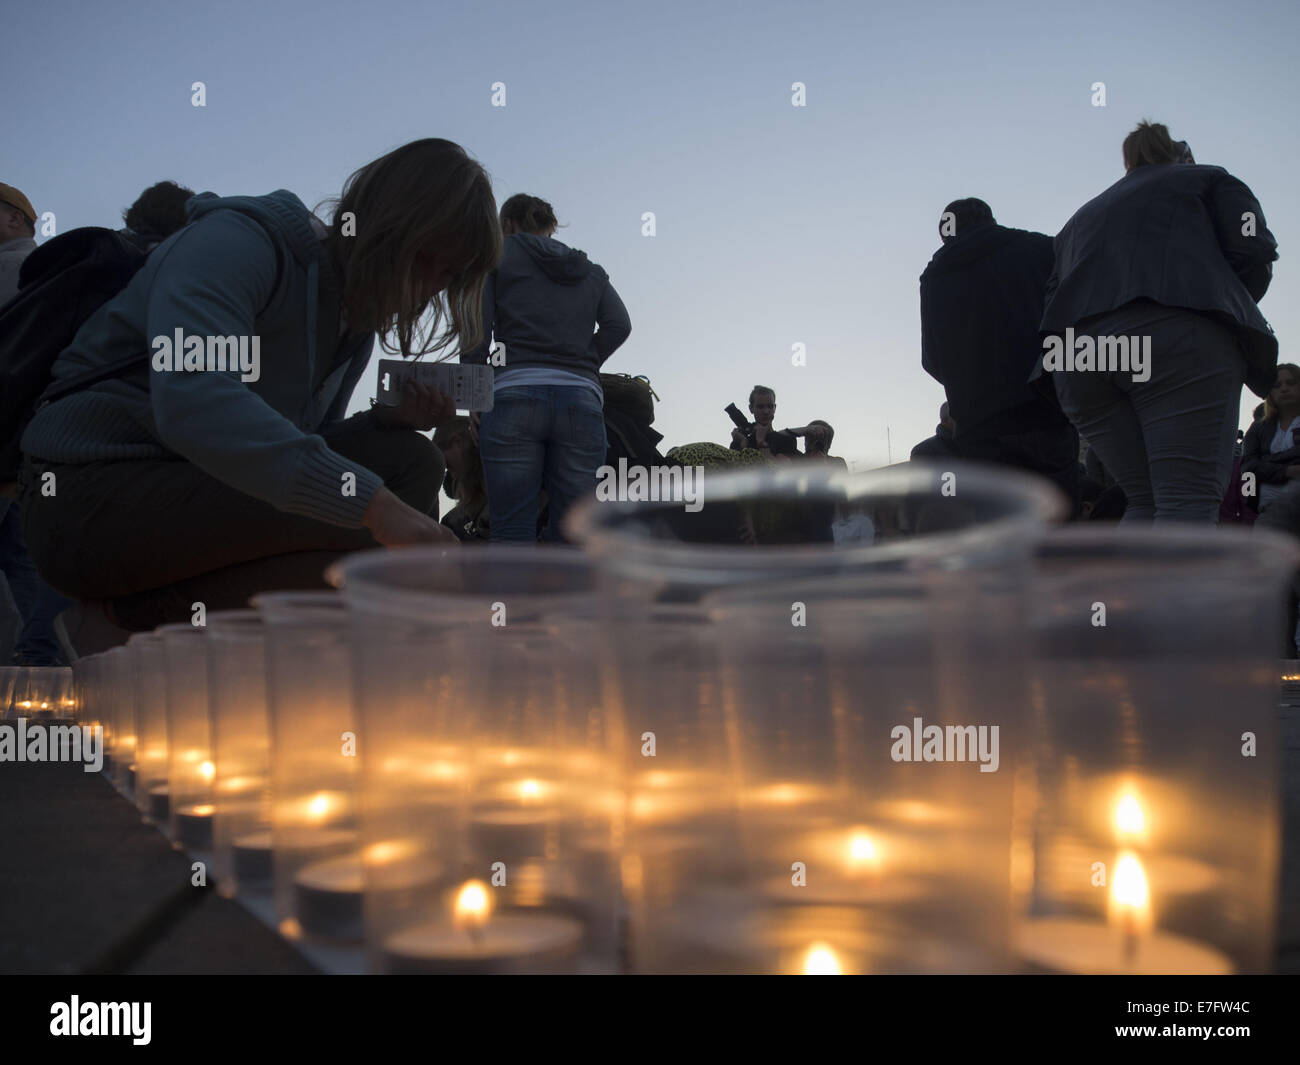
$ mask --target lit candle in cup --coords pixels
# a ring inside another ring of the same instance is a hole
[[[808,833],[801,839],[791,859],[805,862],[803,879],[797,886],[790,870],[790,862],[783,862],[781,870],[764,881],[764,895],[782,902],[812,904],[877,905],[921,898],[926,888],[918,873],[927,857],[923,847],[899,833],[885,833],[878,829],[858,826]]]
[[[1052,971],[1086,974],[1216,975],[1233,973],[1233,965],[1224,954],[1207,944],[1155,929],[1146,871],[1137,856],[1131,851],[1120,852],[1111,874],[1107,922],[1069,917],[1036,918],[1023,922],[1015,935],[1019,956],[1036,967]]]
[[[472,827],[475,850],[495,860],[504,860],[547,856],[548,837],[558,818],[556,802],[558,788],[553,784],[531,776],[485,789],[490,798],[478,805],[473,814]]]
[[[366,866],[386,867],[379,892],[401,893],[433,884],[436,872],[428,862],[415,861],[415,848],[408,843],[397,841],[382,841],[370,845],[364,849],[313,862],[302,867],[294,878],[294,895],[298,928],[307,934],[337,941],[355,942],[362,937],[362,901],[366,883]],[[326,845],[340,833],[318,833],[318,845]]]
[[[212,803],[191,804],[178,809],[176,817],[177,835],[177,844],[182,847],[197,850],[209,850],[212,846],[212,823],[216,808]]]
[[[397,973],[434,973],[493,974],[570,971],[575,965],[585,928],[577,918],[564,914],[526,910],[494,914],[489,888],[480,880],[470,880],[454,892],[449,919],[416,925],[387,937],[383,943],[387,970]]]

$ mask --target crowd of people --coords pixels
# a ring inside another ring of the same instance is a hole
[[[163,182],[144,193],[113,238],[129,246],[120,286],[84,313],[73,336],[50,357],[48,385],[23,419],[20,462],[5,479],[0,557],[26,624],[19,660],[37,664],[57,654],[49,622],[62,609],[67,645],[95,650],[127,633],[189,618],[192,603],[234,608],[265,588],[318,587],[326,564],[343,553],[384,544],[563,541],[565,516],[615,455],[646,464],[832,463],[833,428],[824,419],[776,430],[776,392],[759,384],[748,395],[748,418],[732,404],[730,442],[682,444],[660,454],[648,381],[601,372],[632,331],[629,313],[604,268],[555,238],[560,223],[548,201],[520,193],[497,207],[487,172],[457,144],[433,138],[409,143],[355,171],[324,221],[291,193],[222,197]],[[953,458],[1020,467],[1052,480],[1070,501],[1071,517],[1136,522],[1245,520],[1245,513],[1300,532],[1300,367],[1277,363],[1277,342],[1257,306],[1269,283],[1277,246],[1248,187],[1221,167],[1198,165],[1162,124],[1142,123],[1122,143],[1125,176],[1077,211],[1056,238],[999,225],[986,202],[967,198],[948,204],[939,222],[941,245],[920,277],[921,364],[947,393],[935,435],[912,450],[913,459]],[[396,403],[344,417],[376,342],[407,357],[440,356],[492,367],[493,405],[481,414],[457,415],[451,396],[410,381]],[[78,229],[35,247],[36,210],[20,190],[0,184],[0,301],[6,316],[92,246]],[[823,538],[870,541],[894,534],[879,515],[838,510]],[[211,366],[212,343],[254,337],[273,355],[257,368]],[[1235,418],[1243,383],[1266,400],[1243,442]],[[177,342],[176,371],[150,357],[161,337]],[[439,490],[455,502],[440,518]]]
[[[947,399],[937,435],[917,446],[916,457],[947,455],[1020,467],[1049,478],[1065,493],[1075,517],[1118,518],[1125,522],[1218,521],[1230,495],[1268,507],[1277,497],[1253,495],[1253,483],[1231,483],[1242,384],[1263,398],[1281,387],[1276,338],[1257,307],[1270,283],[1278,246],[1249,187],[1221,167],[1196,164],[1187,142],[1174,142],[1164,124],[1142,122],[1122,142],[1124,177],[1076,211],[1056,238],[999,225],[985,201],[967,198],[947,205],[939,223],[942,245],[921,275],[922,367],[944,386]],[[1275,485],[1289,478],[1272,466],[1266,482]],[[1250,473],[1257,459],[1244,457],[1239,471]]]

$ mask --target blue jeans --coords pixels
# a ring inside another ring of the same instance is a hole
[[[562,541],[561,522],[571,505],[585,494],[594,494],[598,468],[604,463],[607,444],[602,407],[597,395],[583,386],[511,386],[495,392],[493,409],[481,415],[479,445],[487,489],[491,540],[536,542],[539,492],[545,488],[550,515],[541,539],[550,542]]]
[[[1123,523],[1186,521],[1215,524],[1231,471],[1245,361],[1233,331],[1213,319],[1190,311],[1146,303],[1125,306],[1076,329],[1076,335],[1151,336],[1150,380],[1135,382],[1127,371],[1053,372],[1052,378],[1063,409],[1125,493],[1127,502]]]
[[[15,665],[36,666],[65,666],[64,656],[53,629],[54,618],[71,603],[43,581],[27,550],[21,529],[21,512],[18,502],[8,499],[0,499],[0,571],[5,575],[21,619],[21,627],[12,653]]]

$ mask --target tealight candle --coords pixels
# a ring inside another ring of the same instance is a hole
[[[1036,919],[1023,922],[1016,935],[1017,951],[1028,962],[1051,971],[1097,975],[1132,974],[1165,975],[1220,975],[1234,972],[1230,959],[1214,948],[1170,933],[1154,931],[1148,882],[1141,862],[1132,851],[1123,851],[1115,864],[1108,901],[1109,923],[1067,917]]]
[[[239,883],[261,883],[271,880],[273,873],[272,854],[273,856],[272,833],[270,829],[261,829],[235,837],[232,844],[234,872]]]
[[[559,813],[554,803],[555,786],[531,777],[486,790],[497,798],[479,804],[470,818],[474,851],[493,861],[545,856],[554,852]]]
[[[193,804],[178,808],[176,815],[176,843],[183,848],[205,851],[212,848],[212,823],[216,807],[209,803]]]
[[[572,971],[584,934],[584,925],[571,915],[523,910],[493,915],[488,887],[480,881],[466,882],[456,894],[451,922],[426,922],[386,936],[383,944],[385,969],[391,973],[430,974],[509,974]]]
[[[409,848],[398,844],[381,842],[371,845],[362,852],[354,852],[309,863],[301,867],[293,878],[295,911],[298,927],[307,935],[343,942],[356,942],[362,938],[363,896],[366,878],[365,862],[385,866],[382,888],[375,895],[398,894],[432,886],[438,872],[427,862],[410,862]]]
[[[840,903],[854,905],[884,904],[919,898],[925,893],[925,882],[915,873],[919,848],[898,834],[886,834],[877,829],[859,827],[810,834],[806,839],[805,846],[792,856],[804,860],[804,876],[797,885],[789,871],[779,872],[764,882],[764,894],[774,901],[810,904]]]

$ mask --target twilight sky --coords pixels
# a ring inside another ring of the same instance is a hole
[[[1055,234],[1080,205],[1122,176],[1120,141],[1140,118],[1166,122],[1202,162],[1223,165],[1251,186],[1281,247],[1273,287],[1261,305],[1290,361],[1300,317],[1297,253],[1300,73],[1293,57],[1300,16],[1295,2],[1022,3],[708,2],[519,2],[231,0],[217,5],[186,0],[49,0],[22,8],[7,2],[0,59],[7,101],[2,179],[26,192],[39,212],[54,211],[59,231],[86,224],[113,225],[142,188],[164,178],[223,194],[259,194],[285,186],[311,206],[337,192],[348,173],[395,146],[423,136],[444,136],[462,145],[490,171],[499,203],[517,191],[546,197],[566,225],[556,236],[602,263],[629,309],[634,332],[605,369],[649,375],[659,396],[656,425],[668,445],[730,436],[724,408],[761,382],[778,390],[778,427],[824,417],[837,428],[834,450],[867,467],[887,461],[887,426],[895,462],[933,429],[943,390],[919,368],[918,276],[938,244],[937,219],[947,201],[968,195],[987,199],[1000,223]],[[191,83],[206,82],[207,107],[191,107]],[[491,84],[505,82],[507,106],[491,106]],[[793,82],[805,82],[807,107],[791,106]],[[641,236],[641,215],[655,212],[657,235]],[[1106,83],[1106,107],[1091,105],[1093,82]],[[806,345],[807,366],[791,366],[792,344]],[[373,377],[352,401],[359,410],[373,392]],[[1243,394],[1243,426],[1256,400]]]

